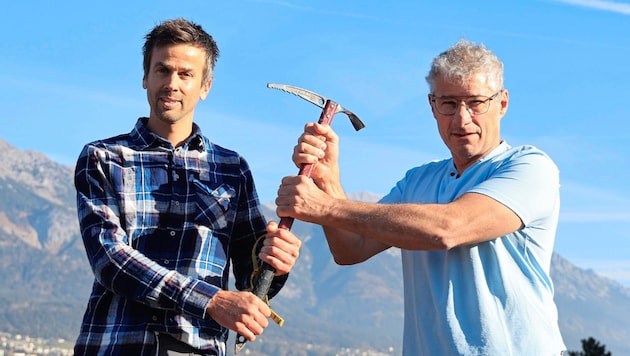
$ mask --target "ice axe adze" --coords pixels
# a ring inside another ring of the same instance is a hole
[[[349,118],[355,130],[357,131],[365,127],[363,123],[355,114],[333,101],[311,91],[290,85],[268,83],[267,88],[278,89],[297,96],[304,99],[323,109],[318,122],[325,125],[330,125],[335,114],[340,112],[346,114]],[[272,282],[275,273],[275,269],[267,263],[263,263],[259,272],[258,277],[254,283],[254,288],[252,292],[258,297],[265,300]],[[290,230],[292,226],[294,219],[290,217],[281,217],[279,224],[279,228]],[[244,347],[246,340],[241,334],[236,336],[235,353],[237,353]],[[313,164],[305,164],[300,169],[298,174],[310,177],[313,168]]]

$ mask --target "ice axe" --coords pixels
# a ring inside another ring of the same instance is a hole
[[[280,84],[268,83],[266,87],[280,90],[300,97],[321,108],[322,110],[318,123],[330,126],[335,114],[340,112],[346,114],[349,118],[355,130],[358,131],[365,127],[364,123],[353,113],[340,105],[334,101],[308,90],[290,85]],[[275,269],[267,263],[263,263],[260,269],[257,279],[255,280],[252,292],[261,299],[265,300],[272,282],[275,273]],[[279,224],[279,228],[290,230],[294,221],[292,217],[281,217]],[[298,174],[310,177],[312,171],[315,166],[312,164],[304,164],[300,169]],[[237,353],[244,347],[246,340],[241,334],[236,336],[235,353]]]

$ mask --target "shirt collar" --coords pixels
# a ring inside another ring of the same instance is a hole
[[[133,129],[130,134],[132,143],[136,149],[142,150],[151,147],[159,147],[172,148],[172,144],[167,140],[150,131],[147,124],[149,119],[146,117],[140,117],[137,121]],[[186,140],[182,146],[182,148],[189,150],[197,150],[201,152],[205,149],[205,142],[198,124],[193,123],[192,133]]]
[[[466,168],[463,173],[459,174],[457,173],[457,169],[455,165],[453,157],[450,158],[452,167],[454,171],[449,176],[458,178],[465,174],[470,168],[483,162],[493,158],[509,150],[511,147],[505,140],[501,140],[500,144],[495,148],[487,154],[476,161]]]
[[[494,149],[486,155],[480,159],[479,160],[478,162],[482,162],[488,160],[501,154],[509,150],[511,147],[505,140],[501,140],[500,144]]]

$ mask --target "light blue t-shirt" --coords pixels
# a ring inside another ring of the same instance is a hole
[[[553,300],[553,287],[549,272],[559,212],[559,173],[557,167],[546,154],[532,146],[511,147],[504,142],[489,154],[469,167],[458,177],[452,159],[433,162],[409,170],[404,178],[382,199],[381,203],[448,203],[468,192],[475,192],[491,197],[514,211],[522,221],[525,228],[487,242],[457,247],[447,251],[422,251],[402,250],[405,310],[403,352],[404,356],[437,355],[559,355],[565,348],[558,326],[556,305]]]

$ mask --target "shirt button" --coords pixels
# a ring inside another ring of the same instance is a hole
[[[168,260],[164,260],[164,264],[167,265],[171,262]]]
[[[178,206],[180,205],[180,202],[179,201],[175,201],[175,205]]]
[[[175,174],[175,178],[174,176],[175,180],[177,180],[179,179],[179,175],[177,174]]]
[[[152,318],[153,321],[157,321],[158,317],[157,319],[157,316],[153,315]]]
[[[170,236],[174,237],[176,234],[176,232],[174,231],[170,231]]]

